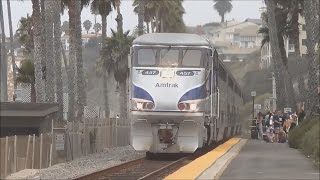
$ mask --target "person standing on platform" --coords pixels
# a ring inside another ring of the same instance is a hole
[[[278,137],[280,130],[280,129],[282,122],[281,112],[279,111],[278,110],[277,115],[276,113],[273,117],[274,127],[275,141],[273,142],[279,142],[279,135]]]
[[[298,117],[296,113],[297,112],[293,112],[292,116],[292,120],[290,128],[290,131],[295,128],[298,124]]]
[[[258,123],[257,121],[258,125],[259,139],[263,139],[263,130],[262,125],[263,127],[262,123],[263,125],[263,116],[261,112],[259,112],[258,115],[258,120],[257,118]]]

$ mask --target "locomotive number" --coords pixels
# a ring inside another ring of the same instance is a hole
[[[142,75],[158,75],[159,73],[159,71],[155,70],[144,70],[143,72],[142,70]]]
[[[177,74],[179,76],[193,76],[194,74],[194,72],[189,70],[185,70],[183,71],[177,71],[176,75]]]

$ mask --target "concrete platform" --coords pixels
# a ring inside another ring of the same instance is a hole
[[[319,180],[319,170],[312,164],[312,159],[308,159],[300,152],[298,150],[289,148],[288,144],[272,143],[267,143],[263,141],[259,140],[251,140],[250,138],[242,148],[239,153],[230,163],[225,169],[222,173],[220,177],[214,177],[221,179],[264,179],[314,179]]]

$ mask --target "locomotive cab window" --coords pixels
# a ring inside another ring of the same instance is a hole
[[[197,67],[201,66],[202,54],[203,53],[199,50],[182,50],[182,66],[185,67]]]
[[[175,49],[170,49],[171,48],[167,49],[161,49],[160,52],[160,66],[170,66],[177,67],[179,64],[179,50]]]
[[[151,49],[139,49],[138,51],[137,58],[137,62],[136,64],[140,66],[152,66],[156,65],[157,53],[157,49],[153,49],[149,48]]]

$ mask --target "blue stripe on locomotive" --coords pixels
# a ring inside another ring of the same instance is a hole
[[[154,100],[150,94],[145,90],[137,86],[133,85],[133,97],[136,98],[141,99],[148,100],[154,103]]]
[[[206,90],[206,84],[204,84],[200,86],[190,90],[183,95],[180,99],[179,102],[187,101],[188,100],[192,100],[203,99],[207,97]]]

